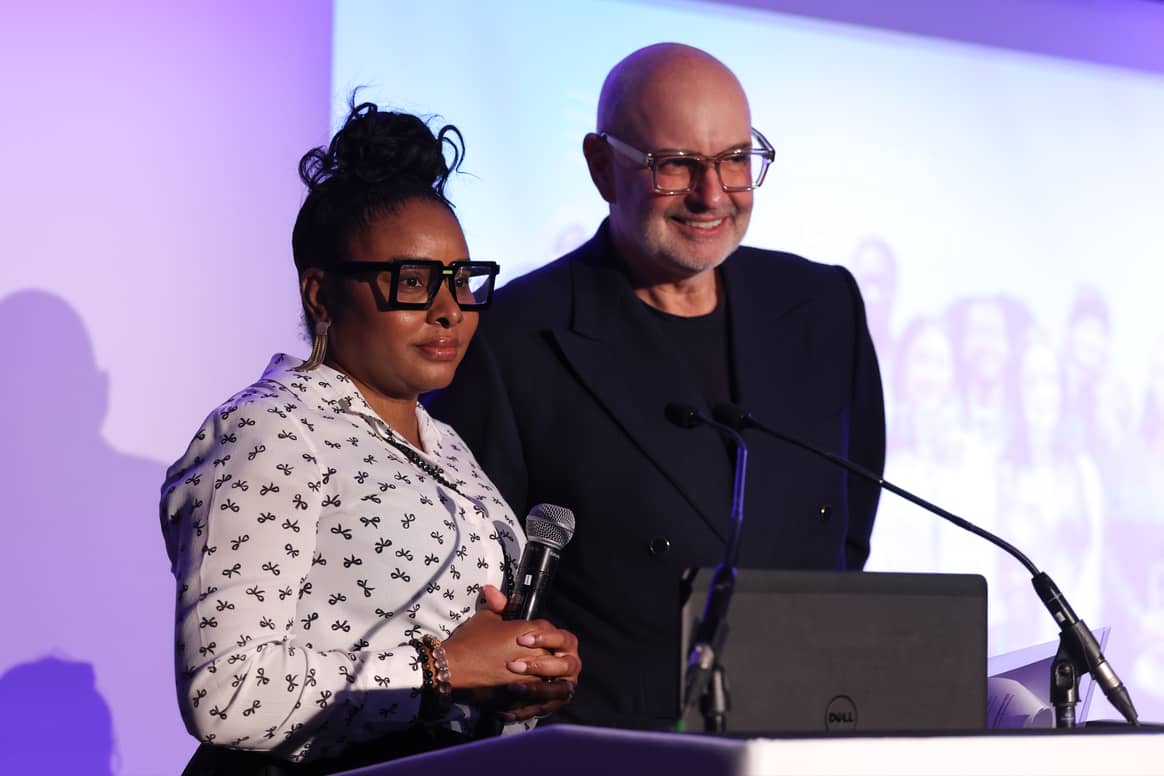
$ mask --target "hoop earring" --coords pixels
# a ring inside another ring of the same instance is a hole
[[[322,365],[327,349],[330,321],[318,321],[315,325],[315,333],[313,339],[311,352],[307,360],[297,367],[297,371],[311,371]]]

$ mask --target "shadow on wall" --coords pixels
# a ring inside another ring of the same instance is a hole
[[[172,632],[173,589],[157,519],[158,492],[165,468],[160,463],[117,452],[101,436],[109,389],[108,376],[97,368],[89,335],[77,312],[58,296],[28,289],[0,299],[0,331],[9,332],[0,406],[0,513],[0,547],[5,548],[5,562],[0,565],[0,616],[5,636],[0,642],[0,671],[19,665],[5,674],[4,703],[0,705],[0,730],[31,742],[51,740],[45,756],[66,755],[75,742],[78,754],[99,752],[89,745],[100,738],[121,754],[120,774],[176,772],[194,747],[179,718],[174,697]],[[50,772],[110,773],[108,759],[98,769]],[[34,771],[0,768],[5,773]]]
[[[0,774],[83,774],[87,776],[111,776],[114,751],[113,731],[110,709],[96,688],[94,671],[91,664],[46,658],[35,662],[17,665],[0,676]]]

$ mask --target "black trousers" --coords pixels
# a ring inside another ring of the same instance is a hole
[[[357,745],[340,757],[302,763],[293,763],[262,752],[237,750],[215,745],[201,744],[183,771],[181,776],[322,776],[443,748],[466,742],[472,737],[440,728],[431,729],[418,727],[387,735],[376,740]]]

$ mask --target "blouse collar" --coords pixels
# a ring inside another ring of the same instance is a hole
[[[377,414],[347,375],[325,364],[308,371],[299,371],[302,360],[286,354],[280,353],[273,356],[263,374],[262,379],[277,383],[299,394],[305,404],[315,404],[320,411],[353,414],[364,417],[406,444],[410,444]],[[423,406],[417,402],[416,408],[420,437],[424,449],[416,452],[435,451],[440,448],[441,437],[440,430]]]

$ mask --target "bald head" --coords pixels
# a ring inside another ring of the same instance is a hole
[[[617,64],[604,82],[599,101],[597,133],[588,134],[582,143],[593,182],[610,207],[609,228],[615,248],[628,265],[643,301],[668,310],[651,291],[682,286],[683,294],[696,288],[702,301],[699,314],[714,307],[716,292],[714,269],[737,248],[746,231],[752,208],[752,190],[726,191],[717,166],[707,167],[689,191],[664,193],[655,189],[653,166],[636,159],[635,154],[683,152],[711,159],[752,145],[751,120],[747,98],[736,76],[722,63],[704,51],[672,42],[639,49]]]
[[[744,112],[744,121],[750,123],[747,100],[742,87],[732,71],[716,58],[698,48],[676,43],[659,43],[635,51],[616,64],[604,81],[599,100],[597,119],[597,131],[628,135],[650,126],[659,106],[674,102],[674,98],[689,95],[692,88],[720,91],[736,101]]]

